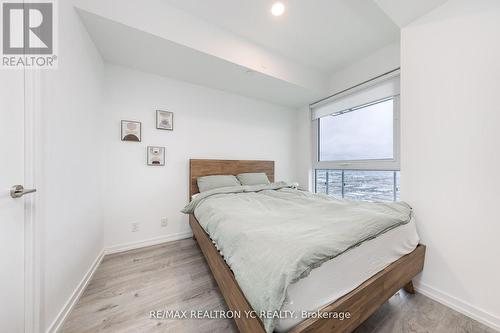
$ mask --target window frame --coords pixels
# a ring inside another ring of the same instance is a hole
[[[331,161],[320,161],[320,118],[316,119],[312,121],[313,147],[313,186],[316,188],[315,170],[320,169],[354,170],[395,171],[400,171],[400,95],[392,96],[393,102],[393,159],[375,159],[353,160]],[[367,106],[388,100],[391,98],[385,98],[366,105]],[[356,110],[362,108],[357,106]],[[352,112],[356,112],[354,109]]]

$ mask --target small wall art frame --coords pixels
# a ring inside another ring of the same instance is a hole
[[[156,128],[162,130],[173,130],[173,112],[158,110],[156,112]]]
[[[165,147],[155,146],[148,146],[147,149],[147,165],[150,166],[164,166],[165,164]]]
[[[141,130],[141,122],[136,121],[122,120],[121,123],[121,140],[124,141],[141,142],[142,137]]]

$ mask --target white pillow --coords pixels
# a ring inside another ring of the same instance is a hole
[[[197,178],[197,184],[200,192],[204,192],[212,189],[224,187],[241,186],[240,182],[238,180],[235,176],[231,175],[214,175],[212,176],[205,176]]]
[[[270,182],[266,174],[264,173],[243,173],[237,175],[238,180],[240,181],[241,185],[253,185],[270,184]]]

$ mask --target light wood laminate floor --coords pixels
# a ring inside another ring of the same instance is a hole
[[[187,239],[106,256],[62,328],[62,332],[69,333],[98,332],[231,332],[238,332],[232,320],[226,319],[198,319],[164,320],[150,319],[150,311],[159,310],[223,310],[227,308],[200,250],[193,239]],[[388,301],[384,306],[357,329],[354,333],[404,333],[408,332],[423,333],[428,332],[493,333],[496,332],[422,295],[409,295],[404,292],[400,292]]]

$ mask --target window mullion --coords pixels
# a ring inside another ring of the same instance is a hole
[[[396,171],[393,171],[393,195],[394,193],[393,198],[394,198],[393,201],[396,201],[397,195],[396,190],[397,192],[396,176]]]
[[[342,199],[344,199],[344,192],[345,194],[344,188],[345,184],[344,179],[344,170],[342,170],[341,184],[342,188],[341,186]]]
[[[326,170],[326,194],[329,195],[329,170]]]

